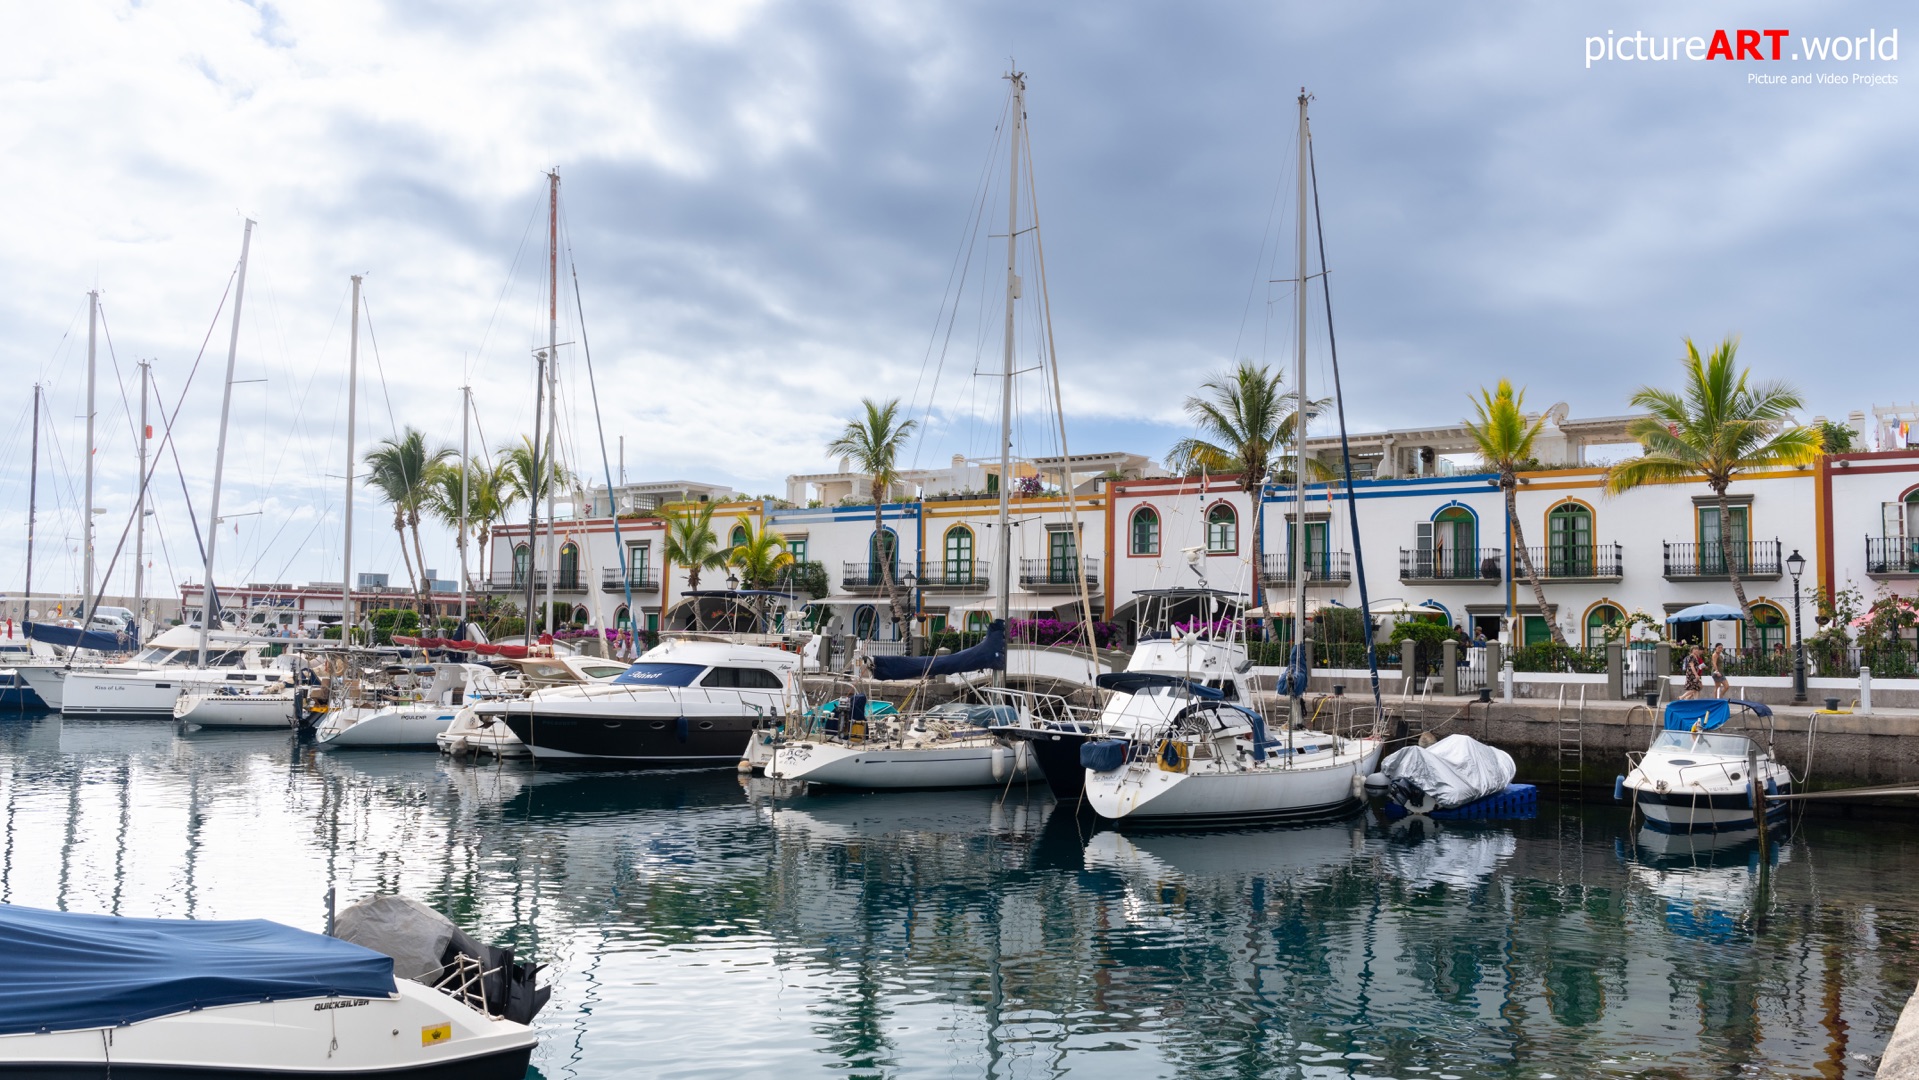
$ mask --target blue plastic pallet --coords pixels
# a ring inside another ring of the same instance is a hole
[[[1496,793],[1455,808],[1435,811],[1428,816],[1441,820],[1478,819],[1531,819],[1537,815],[1537,790],[1536,785],[1513,783]],[[1386,808],[1387,815],[1396,818],[1406,816],[1408,812],[1397,803],[1389,803]]]

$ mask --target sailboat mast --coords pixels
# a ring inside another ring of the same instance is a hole
[[[86,416],[86,458],[84,474],[83,559],[82,608],[83,626],[90,624],[93,616],[94,554],[93,525],[94,508],[93,499],[95,432],[96,340],[98,316],[98,290],[89,291],[89,317]]]
[[[540,446],[548,354],[544,349],[535,352],[537,365],[534,427],[528,450],[530,461],[530,482],[527,554],[524,566],[515,557],[513,573],[524,574],[525,604],[523,638],[529,647],[535,639],[535,625],[536,583],[538,575],[534,572],[539,518],[539,498],[544,466]]]
[[[136,554],[134,566],[133,598],[136,626],[144,610],[144,523],[148,499],[147,444],[151,434],[148,419],[148,402],[151,365],[149,361],[141,361],[140,415],[138,437],[140,483],[135,511],[136,519]]]
[[[997,616],[1001,620],[1009,620],[1012,583],[1012,539],[1010,531],[1011,451],[1011,423],[1015,336],[1014,305],[1020,294],[1020,282],[1016,271],[1019,150],[1024,113],[1024,75],[1018,71],[1006,75],[1012,84],[1011,125],[1010,129],[1006,292],[1000,444],[999,504],[998,511],[1000,582]]]
[[[559,175],[556,167],[549,174],[549,279],[550,293],[548,362],[546,367],[548,416],[546,457],[549,463],[555,462],[555,434],[557,419],[557,207],[559,184]],[[547,553],[548,571],[542,625],[551,631],[555,582],[558,568],[558,555],[554,531],[555,518],[553,485],[549,482],[546,486]],[[546,471],[553,472],[550,463]]]
[[[216,608],[215,587],[213,577],[215,551],[220,521],[219,510],[232,390],[251,235],[255,222],[248,218],[245,222],[242,249],[237,278],[228,357],[216,454],[215,469],[210,507],[204,570],[203,609],[199,639],[198,666],[206,667],[210,631]]]
[[[355,441],[356,431],[358,330],[362,276],[354,274],[351,278],[352,301],[347,398],[347,416],[344,513],[343,520],[343,572],[341,642],[343,648],[351,644],[350,630],[353,625],[352,567],[353,514],[355,498]]]
[[[33,393],[33,424],[31,436],[29,502],[29,512],[27,522],[27,533],[24,596],[22,614],[22,622],[31,618],[33,553],[35,529],[37,514],[37,473],[40,409],[42,390],[41,384],[35,383]]]
[[[460,621],[462,625],[468,620],[468,549],[467,520],[469,501],[469,483],[470,465],[469,444],[471,387],[463,387],[462,410],[461,473],[459,527],[460,561]]]
[[[1293,524],[1290,555],[1294,589],[1293,643],[1296,653],[1302,657],[1306,634],[1307,605],[1306,550],[1308,533],[1305,515],[1305,464],[1304,444],[1309,413],[1306,374],[1307,236],[1307,95],[1303,87],[1298,98],[1299,115],[1296,292],[1296,411],[1294,421],[1295,459],[1293,473]],[[1289,732],[1302,720],[1304,687],[1303,679],[1294,681]],[[1263,512],[1256,505],[1254,513]]]

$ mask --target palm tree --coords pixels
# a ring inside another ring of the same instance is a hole
[[[429,472],[427,506],[434,517],[450,527],[458,528],[461,518],[462,476],[465,480],[466,523],[475,530],[481,560],[480,573],[483,579],[487,573],[487,556],[492,525],[503,517],[511,498],[511,481],[505,465],[492,465],[483,461],[472,461],[464,471],[455,463],[442,463]]]
[[[1263,552],[1263,508],[1260,496],[1268,474],[1282,472],[1290,479],[1284,448],[1297,439],[1297,396],[1283,392],[1284,373],[1243,359],[1236,367],[1219,373],[1200,384],[1204,394],[1187,397],[1184,407],[1200,434],[1179,440],[1168,453],[1168,465],[1176,471],[1238,474],[1240,489],[1248,496],[1252,510],[1256,581]],[[1329,469],[1315,459],[1307,459],[1307,471],[1316,479],[1330,478]],[[1328,398],[1308,402],[1308,421],[1330,402]],[[1303,541],[1304,525],[1302,517],[1297,530]]]
[[[1606,491],[1617,494],[1648,483],[1702,477],[1718,499],[1720,554],[1742,612],[1750,608],[1730,545],[1729,485],[1741,470],[1807,465],[1817,459],[1824,445],[1820,429],[1793,423],[1791,413],[1804,405],[1798,391],[1782,381],[1749,385],[1749,371],[1735,368],[1737,337],[1728,337],[1704,359],[1691,339],[1685,340],[1685,387],[1678,393],[1643,386],[1633,395],[1632,404],[1650,414],[1630,423],[1628,433],[1643,446],[1644,454],[1607,470]]]
[[[365,456],[370,470],[366,481],[394,508],[394,527],[401,537],[403,559],[406,555],[406,533],[410,528],[413,542],[412,559],[408,560],[407,567],[418,604],[425,604],[420,582],[425,569],[420,537],[421,512],[429,491],[429,475],[434,467],[453,455],[453,450],[443,447],[429,452],[422,432],[407,426],[401,435],[384,439]],[[414,574],[416,561],[421,575]]]
[[[1529,422],[1523,411],[1524,391],[1515,392],[1509,379],[1501,379],[1493,392],[1482,389],[1477,397],[1471,399],[1477,418],[1464,423],[1477,444],[1484,466],[1498,474],[1498,484],[1504,495],[1506,513],[1514,547],[1554,644],[1563,647],[1566,643],[1545,597],[1543,587],[1525,541],[1522,524],[1516,510],[1517,470],[1534,457],[1534,443],[1545,422],[1544,415]],[[1516,644],[1524,640],[1515,634]]]
[[[794,563],[785,539],[764,529],[754,530],[750,524],[745,524],[746,536],[742,542],[733,546],[727,553],[728,563],[737,570],[743,587],[764,589],[774,587],[788,568]]]
[[[500,461],[498,468],[504,477],[507,503],[543,496],[551,488],[563,488],[573,483],[575,479],[554,457],[537,454],[530,438],[522,436],[517,444],[507,444],[496,451]],[[543,474],[544,483],[535,483],[535,457],[541,458],[539,472]]]
[[[896,541],[889,541],[883,527],[883,506],[892,487],[899,482],[897,456],[917,425],[917,421],[899,418],[899,401],[896,397],[882,404],[870,399],[862,399],[864,416],[847,422],[841,434],[826,447],[828,454],[849,461],[854,468],[868,476],[874,512],[874,530],[870,553],[877,564],[895,623],[903,623],[907,616],[905,601],[896,588],[892,564],[897,556]]]
[[[692,510],[668,516],[662,553],[663,559],[669,566],[675,562],[689,570],[689,589],[698,590],[702,570],[716,570],[727,566],[729,552],[722,548],[711,527],[715,505],[709,501]]]

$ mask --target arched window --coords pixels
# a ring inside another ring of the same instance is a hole
[[[1589,647],[1605,644],[1607,640],[1607,627],[1619,625],[1625,617],[1621,609],[1610,604],[1601,603],[1589,610],[1586,617],[1585,634],[1585,643]]]
[[[1588,577],[1593,575],[1593,515],[1591,509],[1581,503],[1567,502],[1554,507],[1548,514],[1547,577]]]
[[[974,581],[974,535],[971,529],[964,526],[954,526],[945,532],[944,543],[945,553],[942,580],[944,584],[955,586],[971,585]]]
[[[882,529],[872,534],[869,539],[868,585],[883,584],[882,565],[888,566],[892,580],[897,581],[899,577],[898,562],[898,536],[890,529]]]
[[[561,547],[559,559],[559,579],[556,587],[563,589],[575,589],[579,587],[579,548],[574,542],[567,542]]]
[[[735,525],[730,534],[728,544],[730,548],[736,548],[748,542],[750,533],[744,522]]]
[[[1131,519],[1131,555],[1157,555],[1160,550],[1160,521],[1156,510],[1149,507],[1142,507],[1134,512]]]
[[[877,620],[877,613],[875,607],[871,605],[861,605],[856,609],[854,624],[854,635],[857,639],[873,639]]]
[[[1464,507],[1452,506],[1440,511],[1433,519],[1433,558],[1436,576],[1449,579],[1470,579],[1480,576],[1476,534],[1476,521],[1472,513]]]
[[[513,585],[519,586],[526,584],[529,567],[529,549],[527,545],[521,544],[514,548],[512,558]]]
[[[966,631],[970,633],[977,632],[984,632],[988,627],[990,621],[986,612],[976,610],[968,612],[966,619]]]
[[[632,625],[629,610],[626,605],[621,605],[616,608],[614,615],[614,624],[617,628],[630,630]]]
[[[576,606],[571,616],[571,622],[578,624],[584,624],[588,621],[589,615],[587,609],[583,606]]]
[[[1237,514],[1229,504],[1221,503],[1215,505],[1209,512],[1207,518],[1207,550],[1209,554],[1234,554],[1237,550]]]
[[[1786,620],[1780,609],[1769,603],[1754,603],[1750,609],[1750,620],[1746,630],[1747,647],[1759,650],[1763,654],[1783,653],[1786,649],[1788,637]]]

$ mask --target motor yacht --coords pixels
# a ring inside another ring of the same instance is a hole
[[[1788,795],[1795,789],[1791,771],[1772,757],[1772,710],[1762,703],[1711,698],[1674,700],[1665,707],[1662,724],[1646,751],[1628,756],[1629,771],[1617,781],[1616,795],[1632,804],[1652,828],[1674,833],[1756,830],[1755,787],[1766,795]],[[1789,805],[1782,801],[1767,806],[1768,818],[1783,818]],[[1738,731],[1723,730],[1737,716]]]
[[[505,681],[503,692],[479,700],[522,696],[532,691],[554,687],[610,682],[627,671],[628,663],[580,655],[558,655],[500,660],[514,669],[513,675]],[[529,754],[528,749],[495,714],[480,715],[473,695],[469,693],[468,704],[459,711],[449,726],[435,740],[443,754],[488,754],[498,757],[523,757]]]
[[[175,701],[183,691],[206,691],[222,686],[251,690],[289,677],[288,661],[280,660],[270,665],[261,656],[273,640],[224,630],[210,633],[205,666],[200,665],[200,630],[182,626],[166,630],[128,661],[92,669],[75,668],[57,673],[56,685],[62,714],[68,717],[149,716],[172,717]],[[38,692],[40,685],[31,673],[25,673]]]

